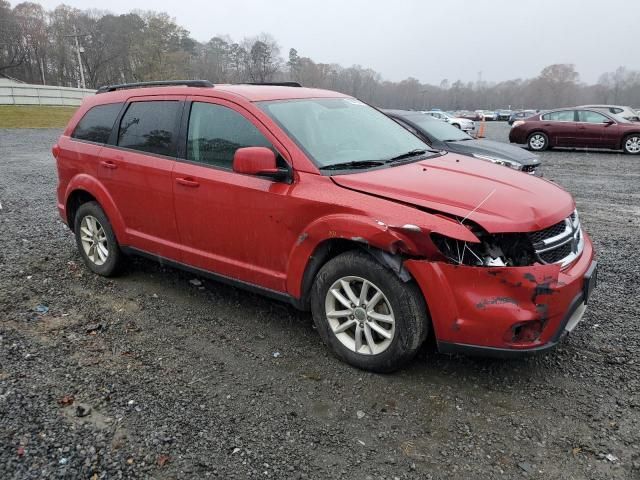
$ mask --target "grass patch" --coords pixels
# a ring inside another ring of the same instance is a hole
[[[0,128],[64,128],[73,114],[77,109],[77,107],[55,106],[11,106],[0,106]]]

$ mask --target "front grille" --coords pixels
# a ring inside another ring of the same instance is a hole
[[[564,232],[566,227],[566,221],[564,220],[556,224],[543,230],[538,231],[530,234],[530,238],[534,245],[544,240],[558,235]]]
[[[548,264],[559,263],[563,266],[567,265],[580,255],[584,245],[579,218],[575,210],[571,215],[564,220],[545,229],[530,233],[529,236],[536,256],[541,263]]]
[[[546,263],[555,263],[561,261],[572,253],[571,245],[572,244],[568,243],[548,252],[544,252],[539,254],[540,258]]]

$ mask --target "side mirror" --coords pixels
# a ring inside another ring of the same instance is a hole
[[[268,148],[264,147],[244,147],[236,150],[233,160],[233,171],[239,173],[251,175],[270,177],[275,180],[283,180],[288,178],[289,174],[288,170],[278,168],[276,162],[276,156],[274,152]]]

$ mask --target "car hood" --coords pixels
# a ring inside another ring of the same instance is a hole
[[[331,176],[337,185],[357,191],[474,221],[491,233],[536,231],[550,226],[569,216],[576,206],[570,194],[552,182],[511,169],[456,154],[447,154],[399,166],[349,174]]]
[[[540,163],[537,156],[519,147],[516,147],[505,143],[488,140],[467,140],[455,142],[445,142],[448,150],[468,155],[477,154],[497,157],[515,161],[523,165],[535,165]]]

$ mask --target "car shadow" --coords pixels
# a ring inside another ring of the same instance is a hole
[[[211,302],[228,313],[231,320],[240,319],[244,322],[249,318],[254,318],[257,325],[264,321],[264,329],[270,327],[286,329],[289,340],[299,343],[291,349],[296,350],[306,342],[315,343],[318,350],[327,349],[322,343],[318,334],[314,340],[310,332],[316,333],[311,313],[298,310],[292,305],[213,280],[208,280],[188,272],[141,257],[130,257],[131,259],[121,277],[128,284],[139,283],[140,280],[152,280],[143,287],[147,294],[159,283],[172,290],[174,299],[181,303],[188,303],[193,300],[194,290],[204,295],[200,301]],[[554,355],[554,351],[547,353],[515,359],[504,359],[473,356],[442,354],[438,352],[433,334],[431,332],[413,360],[409,364],[390,375],[399,375],[404,378],[412,378],[416,381],[436,381],[448,378],[457,378],[483,385],[493,384],[499,377],[505,385],[518,382],[523,375],[529,376],[544,375],[542,366],[545,357]],[[326,358],[334,363],[337,368],[352,368],[331,355]],[[191,282],[196,278],[200,283],[195,287]],[[292,335],[299,339],[293,341]]]

